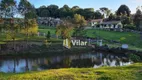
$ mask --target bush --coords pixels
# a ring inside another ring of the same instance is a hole
[[[47,39],[50,39],[51,35],[50,31],[48,31],[48,34],[46,36]]]
[[[129,29],[136,30],[136,27],[132,24],[128,24],[130,25],[125,25],[124,27],[125,29]]]
[[[128,54],[129,59],[130,59],[135,62],[139,62],[141,60],[140,56],[139,56],[135,54],[129,53],[131,54]]]

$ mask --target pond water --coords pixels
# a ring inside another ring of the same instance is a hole
[[[66,68],[98,68],[104,66],[121,66],[128,65],[132,63],[132,61],[128,59],[125,55],[116,55],[105,53],[89,52],[91,53],[82,54],[78,54],[62,56],[48,57],[44,56],[46,57],[36,58],[22,58],[6,59],[0,59],[0,72],[11,73],[16,73],[30,71],[37,71],[53,69]]]

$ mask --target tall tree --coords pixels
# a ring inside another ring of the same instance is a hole
[[[75,13],[74,18],[73,20],[75,24],[77,24],[76,28],[77,26],[77,28],[81,28],[85,26],[86,25],[86,21],[83,16],[79,15],[80,14],[76,14]]]
[[[101,10],[101,11],[105,17],[105,19],[106,17],[107,19],[110,14],[110,10],[108,9],[109,8],[103,7],[99,9]]]
[[[122,23],[124,27],[127,25],[131,24],[131,19],[128,15],[127,17],[127,13],[126,13],[122,15],[121,18]]]
[[[84,14],[81,16],[84,16],[86,20],[91,19],[95,18],[94,17],[94,8],[85,8],[84,10]]]
[[[42,17],[49,17],[50,15],[50,13],[48,9],[44,9],[40,12],[39,16]]]
[[[13,18],[15,14],[16,9],[15,11],[16,7],[16,1],[14,0],[1,0],[1,5],[0,3],[1,9],[1,10],[3,13],[4,18]]]
[[[82,31],[87,23],[83,16],[82,16],[79,14],[75,14],[74,17],[73,22],[75,25],[75,30],[74,35],[77,36],[79,32],[80,33]]]
[[[48,10],[50,14],[50,17],[56,17],[54,18],[59,17],[58,13],[59,15],[58,11],[59,13],[59,7],[56,5],[51,5],[47,7]]]
[[[115,20],[116,17],[115,16],[113,13],[111,13],[108,18],[109,21],[114,20]]]
[[[71,21],[65,20],[64,22],[56,26],[56,35],[57,37],[60,36],[64,39],[71,38],[71,32],[73,29],[73,25]]]
[[[36,12],[34,6],[27,0],[20,0],[18,7],[18,9],[20,13],[20,15],[21,13],[23,17],[26,18],[28,18],[26,17],[30,14],[32,14],[33,18],[37,17],[36,16]]]
[[[23,16],[25,17],[25,14],[28,13],[32,6],[31,5],[27,0],[20,0],[18,7],[19,13]]]
[[[19,28],[18,24],[15,23],[15,21],[14,17],[16,14],[17,13],[16,2],[15,0],[1,0],[1,5],[0,3],[1,9],[2,13],[3,11],[4,24],[5,25],[3,25],[7,35],[7,37],[13,40],[13,49],[15,49],[15,44],[16,34],[18,31],[18,26]]]
[[[34,6],[27,0],[20,0],[20,2],[18,6],[18,11],[19,9],[20,15],[21,13],[24,18],[24,20],[22,28],[23,30],[21,31],[25,33],[23,34],[27,34],[26,35],[27,47],[28,45],[28,39],[30,35],[38,33],[37,32],[37,27],[38,29],[37,24],[37,23],[35,19],[36,18],[36,14]]]
[[[69,6],[67,5],[65,5],[61,8],[60,9],[59,14],[61,18],[65,18],[69,16],[72,17],[73,17],[73,12]]]
[[[70,9],[74,12],[76,11],[81,8],[78,6],[74,6]]]
[[[102,19],[103,17],[103,16],[98,9],[96,12],[94,12],[95,19]]]
[[[36,10],[37,15],[40,17],[46,17],[50,16],[50,12],[49,11],[45,5],[44,5],[42,6],[41,6],[37,9]]]
[[[118,16],[125,15],[126,12],[127,16],[130,16],[131,11],[130,11],[129,7],[125,5],[121,5],[118,9],[116,13],[117,15]]]
[[[142,12],[139,8],[136,12],[136,13],[134,17],[134,21],[133,19],[135,26],[136,24],[137,29],[140,29],[140,24],[142,20]]]
[[[81,8],[77,10],[74,15],[77,14],[84,15],[85,13],[84,14],[84,9]]]

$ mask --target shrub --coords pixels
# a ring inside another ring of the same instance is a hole
[[[48,34],[46,36],[47,39],[50,39],[51,35],[50,31],[48,31]]]
[[[125,40],[126,38],[125,37],[121,37],[120,40],[121,41]]]
[[[139,62],[141,60],[140,56],[139,56],[135,54],[129,53],[131,54],[128,54],[129,59],[130,59],[135,62]]]
[[[126,29],[130,29],[135,30],[137,28],[132,24],[128,24],[130,25],[125,25],[124,28]]]

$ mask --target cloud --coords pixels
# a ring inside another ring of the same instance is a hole
[[[133,3],[138,3],[142,2],[142,0],[129,0]]]

